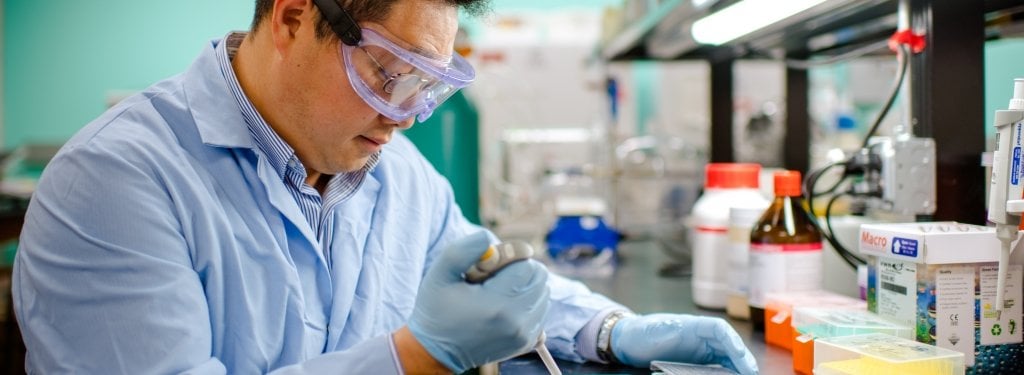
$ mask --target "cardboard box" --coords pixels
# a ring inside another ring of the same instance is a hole
[[[1024,362],[1024,346],[1022,337],[1022,266],[1013,264],[1008,270],[1005,297],[1009,308],[997,316],[993,310],[1000,245],[993,228],[952,222],[932,223],[868,224],[861,226],[860,253],[872,256],[873,268],[869,275],[868,305],[871,310],[886,319],[915,327],[915,339],[920,342],[958,351],[964,354],[969,373],[1019,373]]]

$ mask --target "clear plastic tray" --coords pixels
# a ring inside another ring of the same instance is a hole
[[[883,333],[907,339],[914,339],[914,328],[888,321],[875,314],[866,311],[849,309],[831,309],[799,307],[793,313],[792,325],[800,334],[814,338],[821,338],[846,336],[875,333]]]
[[[885,334],[869,334],[815,339],[814,375],[823,375],[900,374],[905,375],[963,375],[965,371],[964,357],[962,353],[933,346]]]

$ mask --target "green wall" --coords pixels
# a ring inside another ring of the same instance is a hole
[[[202,49],[205,41],[222,36],[228,31],[249,28],[254,0],[187,0],[165,1],[110,0],[100,1],[66,0],[5,0],[3,6],[3,110],[3,147],[13,147],[26,143],[61,143],[105,109],[107,96],[119,92],[140,90],[157,81],[185,70]],[[600,7],[620,4],[622,0],[492,0],[493,9],[500,11],[522,9],[546,9],[560,7]]]
[[[4,92],[4,147],[10,147],[29,142],[62,142],[105,109],[107,94],[117,91],[139,90],[158,80],[185,70],[202,49],[205,41],[222,36],[231,29],[247,29],[252,16],[253,0],[187,0],[165,1],[108,0],[102,1],[60,0],[39,1],[27,0],[6,0],[4,4],[3,40]]]
[[[1024,39],[1006,39],[986,43],[985,50],[985,116],[986,138],[994,137],[993,117],[996,110],[1007,109],[1013,93],[1013,83],[1015,78],[1024,78],[1024,63],[1022,59],[1024,55]]]

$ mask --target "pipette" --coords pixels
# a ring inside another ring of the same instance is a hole
[[[471,283],[482,283],[501,269],[513,263],[529,259],[533,256],[533,248],[529,244],[519,241],[513,241],[490,246],[477,263],[466,272],[466,280]],[[535,349],[551,375],[561,375],[561,372],[547,348],[545,343],[546,339],[546,334],[542,331],[535,346]]]
[[[996,225],[996,236],[1002,242],[997,275],[996,299],[994,308],[998,320],[1004,304],[1005,280],[1013,241],[1017,239],[1021,213],[1024,212],[1024,162],[1024,145],[1022,141],[1024,121],[1024,79],[1018,78],[1014,84],[1014,94],[1007,110],[996,111],[994,124],[996,128],[996,142],[993,158],[990,197],[988,204],[988,220]]]

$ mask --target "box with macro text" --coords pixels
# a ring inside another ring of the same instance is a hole
[[[968,373],[999,373],[1018,374],[1024,361],[1024,345],[1022,341],[1022,265],[1011,265],[1007,273],[1004,308],[1000,314],[994,310],[1000,245],[993,228],[953,222],[931,222],[927,223],[866,224],[861,227],[859,246],[860,252],[871,257],[874,267],[869,278],[868,305],[873,312],[898,324],[906,324],[914,328],[914,336],[917,341],[964,353]]]

